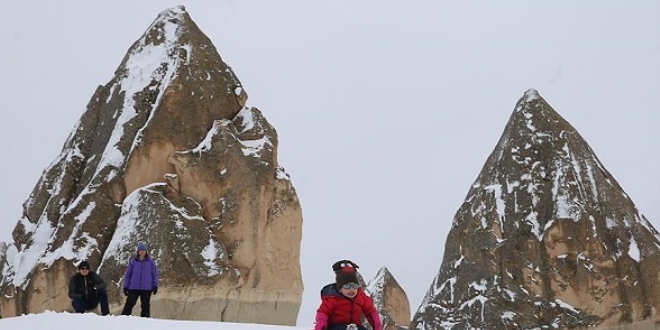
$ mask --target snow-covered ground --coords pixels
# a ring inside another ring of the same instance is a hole
[[[142,318],[135,316],[101,316],[92,313],[80,314],[46,312],[39,314],[31,314],[18,317],[13,317],[0,319],[0,329],[26,330],[51,329],[49,330],[73,329],[113,330],[122,329],[157,330],[179,330],[183,329],[190,330],[296,330],[309,329],[304,327],[279,326],[255,324],[244,324],[206,321],[189,321],[169,320],[149,318]]]

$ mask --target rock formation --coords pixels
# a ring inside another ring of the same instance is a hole
[[[660,306],[660,235],[640,212],[576,130],[565,120],[534,90],[528,90],[519,101],[499,141],[453,219],[440,270],[411,323],[412,329],[549,329],[580,326],[605,326],[639,321],[656,315]]]
[[[399,330],[408,329],[411,315],[410,310],[410,304],[407,295],[387,268],[383,267],[379,271],[375,278],[369,284],[367,290],[374,301],[383,324],[383,330]]]
[[[131,47],[109,83],[97,89],[58,157],[45,171],[24,206],[24,213],[12,234],[14,242],[6,248],[0,302],[2,317],[51,310],[70,310],[70,301],[66,296],[68,280],[80,260],[89,260],[108,283],[112,312],[118,313],[125,299],[120,293],[123,272],[139,241],[146,242],[160,269],[161,287],[152,301],[152,316],[164,318],[295,325],[302,298],[303,285],[299,259],[302,230],[302,214],[300,204],[289,177],[277,160],[277,133],[259,110],[247,105],[247,94],[231,69],[222,60],[212,43],[199,29],[181,5],[162,12],[141,37]]]

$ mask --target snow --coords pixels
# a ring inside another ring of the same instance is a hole
[[[31,245],[27,248],[21,251],[16,255],[12,264],[14,268],[14,276],[12,282],[14,286],[18,287],[22,285],[23,290],[28,283],[27,278],[30,273],[39,262],[41,257],[48,247],[48,244],[56,228],[54,228],[46,217],[46,215],[42,215],[31,238]]]
[[[120,255],[122,248],[132,235],[135,225],[134,220],[131,219],[137,219],[137,215],[131,212],[137,212],[134,206],[139,204],[139,198],[143,188],[135,190],[126,197],[122,205],[122,213],[117,222],[117,226],[105,254],[104,259],[113,256],[122,261]]]
[[[638,247],[638,245],[635,239],[631,235],[629,247],[628,254],[631,258],[638,262],[640,261],[640,255],[641,257],[640,251]]]
[[[186,54],[186,60],[185,64],[188,65],[190,64],[190,59],[192,55],[192,52],[193,50],[191,45],[184,45],[180,47],[180,48],[185,50]],[[209,73],[207,71],[207,75],[210,77]]]
[[[496,209],[500,223],[500,231],[504,232],[504,226],[503,221],[505,217],[505,203],[502,197],[502,188],[500,184],[490,185],[484,188],[487,190],[493,192],[495,201]]]
[[[85,232],[81,232],[83,225],[90,215],[92,210],[96,207],[96,203],[92,202],[74,217],[76,221],[73,229],[68,239],[65,240],[60,247],[52,251],[45,251],[43,256],[38,261],[49,267],[56,261],[61,258],[69,260],[82,260],[87,259],[90,254],[97,248],[98,244],[96,239]],[[83,238],[77,241],[80,242],[84,242],[85,244],[81,246],[74,246],[74,237],[78,237]]]
[[[535,126],[533,124],[531,119],[528,119],[526,122],[526,126],[531,132],[535,132],[537,130]]]
[[[236,115],[237,120],[239,117],[241,120],[242,129],[239,132],[239,134],[249,130],[253,128],[255,123],[255,119],[253,113],[248,107],[245,107],[239,111]]]
[[[120,167],[126,158],[115,146],[123,135],[123,127],[137,115],[135,104],[134,95],[143,90],[154,81],[159,81],[157,98],[153,108],[156,109],[178,66],[178,57],[173,55],[178,47],[184,47],[189,57],[192,50],[190,45],[179,45],[178,23],[172,21],[172,18],[183,19],[184,11],[179,8],[172,8],[162,12],[159,16],[147,30],[149,31],[158,24],[162,24],[161,34],[164,38],[160,44],[147,44],[147,37],[146,33],[138,41],[135,53],[130,54],[124,66],[127,71],[124,77],[119,82],[122,92],[125,92],[123,108],[120,110],[121,114],[115,125],[112,135],[108,143],[97,171],[109,165]],[[129,153],[135,148],[139,141],[143,127],[138,132]],[[151,111],[144,127],[148,126],[149,121],[153,118],[155,111]]]
[[[210,238],[209,243],[203,250],[201,255],[205,260],[204,264],[209,268],[208,275],[212,276],[220,274],[220,270],[217,265],[215,261],[221,253],[222,249],[218,247],[218,243]]]
[[[524,94],[526,104],[527,103],[534,101],[536,101],[540,99],[540,95],[538,91],[530,88]]]
[[[470,287],[476,290],[476,291],[483,292],[487,290],[487,285],[486,287],[487,282],[485,279],[481,279],[479,283],[475,282],[470,283],[469,287]]]
[[[82,314],[60,313],[48,311],[40,314],[30,314],[17,317],[13,317],[0,319],[0,328],[5,329],[50,329],[54,330],[79,328],[99,330],[131,329],[150,330],[178,330],[182,329],[191,330],[298,330],[309,329],[305,327],[282,326],[253,324],[244,324],[223,322],[203,321],[192,321],[170,320],[151,318],[142,318],[135,316],[101,316],[92,313]]]
[[[639,212],[635,207],[635,211],[636,213],[634,215],[636,223],[640,224],[644,227],[645,227],[648,232],[653,233],[656,241],[654,242],[659,249],[660,249],[660,234],[651,224],[646,218],[646,217],[639,213]]]
[[[590,164],[585,162],[586,173],[590,183],[591,183],[592,194],[593,200],[597,202],[598,200],[598,192],[597,190],[598,186],[594,177],[594,173],[592,168]]]
[[[383,290],[385,285],[385,278],[388,271],[386,267],[381,267],[376,275],[366,286],[366,292],[374,298],[374,302],[377,306],[382,303],[382,296],[384,292]],[[373,295],[377,294],[377,296]]]
[[[535,235],[539,241],[542,241],[544,234],[542,230],[541,231],[541,226],[538,220],[537,216],[538,216],[536,211],[532,211],[525,217],[525,221],[529,223],[531,226],[531,233]]]
[[[261,155],[261,151],[267,146],[273,146],[268,137],[264,136],[264,137],[254,140],[239,140],[243,147],[242,151],[245,156],[249,156],[260,157]]]
[[[616,223],[614,219],[607,217],[605,223],[607,228],[610,229],[614,228],[616,225]]]
[[[505,288],[504,291],[507,295],[510,301],[515,301],[516,293],[510,290]]]
[[[464,302],[464,303],[457,309],[462,310],[466,307],[471,307],[473,306],[475,302],[479,302],[481,306],[481,319],[485,321],[485,304],[488,300],[488,298],[480,294],[475,297]]]
[[[213,137],[217,135],[221,128],[229,125],[230,121],[226,120],[215,120],[213,124],[212,128],[208,131],[205,137],[198,145],[198,146],[193,149],[192,148],[192,152],[198,154],[202,152],[205,152],[211,149]]]
[[[438,287],[434,284],[433,287],[438,289],[433,291],[431,295],[432,296],[437,296],[444,290],[447,285],[448,284],[449,284],[450,296],[450,302],[454,302],[454,286],[457,282],[457,278],[453,277],[447,280],[439,287]],[[424,303],[421,304],[424,305]]]
[[[504,320],[513,320],[515,317],[516,313],[511,311],[505,311],[502,316],[501,318]]]
[[[555,299],[555,301],[561,308],[570,310],[571,311],[577,314],[580,312],[573,306],[559,299]]]
[[[462,262],[465,258],[464,254],[463,256],[462,254],[459,259],[454,262],[454,269],[458,268]]]
[[[283,167],[277,167],[276,170],[276,177],[277,179],[286,180],[290,180],[290,177]]]

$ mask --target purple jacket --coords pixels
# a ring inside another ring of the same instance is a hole
[[[123,279],[123,288],[131,290],[146,290],[150,291],[159,284],[159,275],[155,261],[148,255],[143,260],[139,260],[137,257],[130,260]]]

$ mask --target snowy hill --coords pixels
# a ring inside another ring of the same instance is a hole
[[[0,328],[5,329],[51,329],[55,330],[62,329],[74,329],[79,328],[99,330],[133,329],[150,330],[179,330],[183,329],[190,330],[296,330],[309,329],[304,327],[279,326],[255,324],[244,324],[220,322],[202,321],[177,321],[160,319],[118,316],[109,316],[103,317],[92,313],[82,314],[58,313],[48,311],[40,314],[31,314],[18,317],[13,317],[4,319],[0,319]]]

